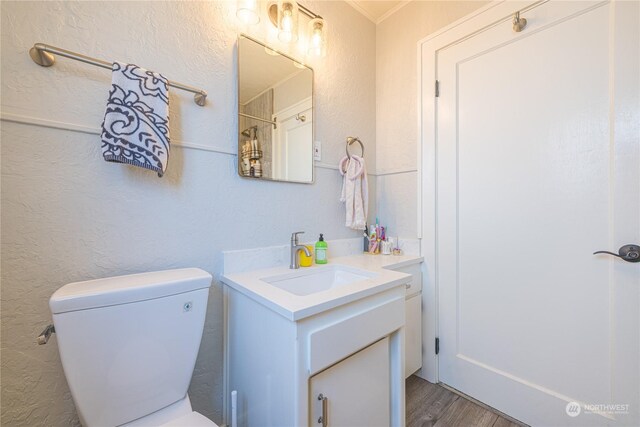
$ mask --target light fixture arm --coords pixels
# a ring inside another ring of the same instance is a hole
[[[267,10],[269,19],[274,26],[278,27],[278,21],[277,17],[278,15],[278,5],[274,2],[269,5]],[[324,19],[320,15],[316,14],[312,11],[306,7],[299,3],[297,3],[298,11],[301,12],[311,19],[319,18]]]
[[[316,14],[309,9],[302,5],[303,4],[298,3],[298,6],[299,10],[309,17],[309,18],[314,19],[318,18],[323,19],[321,16]]]

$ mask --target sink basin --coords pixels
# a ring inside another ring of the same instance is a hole
[[[356,282],[373,278],[377,275],[376,273],[342,265],[330,265],[326,266],[318,267],[306,271],[302,270],[283,275],[264,278],[260,279],[264,282],[298,296],[305,296],[344,286]]]

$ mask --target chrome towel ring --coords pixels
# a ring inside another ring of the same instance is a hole
[[[349,150],[349,146],[356,142],[360,143],[361,150],[362,152],[361,157],[364,157],[364,146],[361,140],[357,137],[347,137],[346,142],[346,154],[349,159],[351,159],[351,156]]]

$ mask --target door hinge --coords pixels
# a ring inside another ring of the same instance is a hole
[[[439,350],[440,344],[439,346],[440,341],[439,343],[439,338],[435,338],[435,354],[437,355],[439,354]]]
[[[437,79],[435,82],[435,97],[439,97],[440,93],[439,85],[439,81]]]

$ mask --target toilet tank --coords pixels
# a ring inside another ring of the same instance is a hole
[[[81,422],[86,426],[117,426],[150,414],[184,398],[188,390],[201,340],[207,305],[208,293],[212,278],[210,274],[200,269],[188,268],[130,275],[68,284],[57,290],[50,299],[50,303],[62,364]]]

